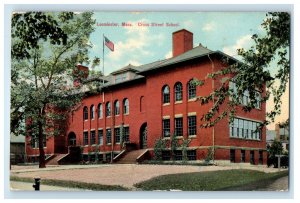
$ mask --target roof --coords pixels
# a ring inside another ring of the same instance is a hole
[[[172,57],[168,59],[160,60],[150,63],[138,66],[133,66],[135,65],[130,64],[120,69],[113,72],[109,75],[105,76],[101,76],[102,81],[103,80],[107,82],[103,85],[103,88],[105,88],[119,84],[127,83],[131,81],[135,81],[138,79],[144,78],[144,75],[149,72],[159,69],[165,69],[172,65],[191,60],[199,58],[206,56],[215,54],[227,57],[231,60],[238,62],[235,58],[232,57],[227,55],[220,51],[213,51],[204,47],[200,45],[196,47],[175,57]],[[128,79],[128,80],[117,83],[114,82],[114,75],[125,72],[130,71],[135,73],[136,75],[132,78]],[[89,79],[86,80],[89,81]]]
[[[158,69],[164,67],[168,66],[182,62],[205,56],[209,54],[211,54],[216,53],[200,45],[186,52],[175,57],[170,58],[162,61],[158,61],[158,63],[152,65],[142,69],[139,73],[141,73],[141,74],[149,71]]]
[[[134,66],[130,64],[128,64],[128,65],[118,70],[111,73],[113,75],[120,73],[121,73],[129,71],[137,72],[138,70],[135,68],[138,66]]]

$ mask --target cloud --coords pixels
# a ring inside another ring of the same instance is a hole
[[[214,30],[216,28],[216,24],[214,22],[210,22],[206,24],[205,24],[202,29],[204,31],[208,31],[206,32]]]
[[[247,35],[240,37],[236,42],[235,44],[231,46],[227,46],[223,48],[223,52],[231,56],[236,56],[237,54],[237,49],[241,48],[245,48],[246,49],[251,47],[251,45],[253,42],[251,38],[251,35]]]
[[[193,27],[194,26],[194,22],[191,20],[186,20],[188,21],[184,21],[183,24],[184,28],[189,29]]]
[[[108,60],[110,63],[112,71],[117,69],[122,68],[122,65],[128,65],[128,58],[135,62],[131,65],[137,65],[141,64],[141,59],[146,57],[153,56],[155,53],[148,51],[155,42],[156,46],[161,46],[164,40],[164,34],[158,34],[154,35],[150,33],[149,27],[137,26],[137,22],[150,23],[147,19],[140,19],[140,20],[132,22],[131,23],[133,26],[124,27],[125,31],[126,39],[125,41],[119,41],[115,42],[115,48],[114,52],[110,52],[107,54]]]
[[[173,55],[172,51],[171,51],[167,52],[167,54],[165,56],[166,59],[171,58]]]

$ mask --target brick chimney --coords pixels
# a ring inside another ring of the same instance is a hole
[[[88,77],[89,73],[89,68],[85,66],[81,65],[78,64],[74,69],[73,72],[74,81],[73,82],[73,86],[75,87],[79,86],[82,82],[82,79],[86,79]]]
[[[192,49],[193,47],[193,33],[187,30],[183,29],[175,32],[173,32],[172,40],[173,42],[173,57],[175,57],[183,53]]]

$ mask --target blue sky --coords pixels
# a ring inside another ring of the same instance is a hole
[[[194,33],[194,47],[201,44],[212,50],[220,50],[232,56],[236,56],[236,49],[242,47],[250,47],[252,42],[251,35],[255,33],[262,34],[263,32],[260,25],[265,17],[265,12],[171,12],[103,12],[99,13],[95,12],[94,17],[97,23],[118,23],[119,27],[111,26],[95,26],[95,32],[90,36],[90,41],[93,45],[89,55],[91,59],[96,56],[102,58],[102,39],[103,34],[115,44],[115,51],[111,52],[109,49],[105,48],[105,76],[113,71],[123,67],[129,64],[138,65],[152,62],[157,60],[164,59],[171,56],[172,42],[172,32],[184,28]],[[172,23],[179,25],[175,27],[142,27],[137,25],[138,22],[147,23]],[[122,22],[128,22],[132,23],[132,27],[121,27]],[[101,60],[101,65],[95,69],[102,70],[102,64],[103,60]]]

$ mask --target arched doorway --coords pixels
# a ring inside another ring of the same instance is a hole
[[[140,149],[144,149],[147,148],[147,123],[145,123],[141,126],[140,131]]]
[[[74,132],[70,132],[68,136],[68,145],[71,146],[76,146],[76,134]]]

